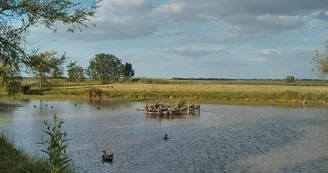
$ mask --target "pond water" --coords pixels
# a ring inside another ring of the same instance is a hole
[[[328,172],[328,109],[317,107],[290,107],[205,104],[201,105],[201,115],[185,116],[178,118],[162,119],[145,115],[135,109],[142,108],[146,104],[142,102],[114,101],[62,101],[22,100],[14,104],[2,103],[0,107],[0,128],[14,143],[16,147],[22,149],[30,155],[44,156],[38,151],[41,147],[35,144],[41,141],[45,127],[44,120],[52,120],[53,112],[65,119],[64,128],[68,133],[68,137],[72,139],[69,143],[69,153],[74,161],[78,172],[112,172],[135,173],[153,173],[194,172],[204,173],[209,172],[269,172]],[[102,163],[101,158],[102,150],[114,153],[114,163]],[[169,139],[165,141],[162,138],[167,132]]]

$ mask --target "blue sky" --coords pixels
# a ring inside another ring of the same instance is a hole
[[[66,33],[65,26],[58,24],[58,33],[53,33],[41,26],[32,29],[29,38],[32,47],[41,49],[39,51],[54,50],[60,53],[66,52],[72,61],[76,61],[84,67],[88,65],[89,60],[97,53],[107,53],[112,54],[126,62],[132,62],[137,77],[154,77],[161,78],[184,77],[270,78],[284,78],[288,75],[292,75],[298,78],[317,78],[316,73],[312,71],[311,61],[316,49],[322,51],[324,47],[324,42],[328,37],[328,0],[322,0],[237,0],[107,0],[103,0],[96,12],[96,18],[90,18],[97,26],[85,28],[82,32]]]

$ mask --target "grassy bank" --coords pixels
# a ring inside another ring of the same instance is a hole
[[[202,101],[217,101],[240,102],[256,102],[263,103],[268,102],[291,103],[301,102],[304,100],[315,103],[322,103],[323,100],[328,100],[328,86],[300,86],[278,85],[251,85],[219,84],[205,83],[183,84],[153,84],[131,83],[114,83],[116,84],[96,85],[84,85],[70,86],[46,87],[45,90],[41,92],[36,89],[32,89],[30,93],[32,95],[42,95],[42,97],[55,98],[66,97],[85,98],[89,98],[89,94],[88,90],[91,88],[101,89],[102,93],[102,98],[107,99],[125,99],[140,100],[148,99],[152,100],[161,99],[176,99],[185,98]]]
[[[46,161],[35,158],[31,158],[26,155],[25,153],[14,148],[13,146],[4,135],[1,135],[0,138],[0,172],[3,173],[29,173],[27,172],[35,173],[45,173],[50,172],[50,168],[47,163]]]

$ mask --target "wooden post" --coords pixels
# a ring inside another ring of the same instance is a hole
[[[148,116],[148,103],[146,106],[146,112]]]
[[[187,113],[187,115],[189,115],[190,107],[189,102],[189,98],[188,100]]]

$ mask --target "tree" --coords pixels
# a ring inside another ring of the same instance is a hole
[[[29,61],[30,67],[32,73],[39,77],[40,81],[40,89],[42,89],[42,81],[46,79],[49,76],[56,76],[63,73],[63,68],[62,66],[66,59],[66,58],[65,54],[60,57],[56,57],[57,52],[50,52],[46,51],[46,52],[35,55],[29,57]]]
[[[134,71],[132,67],[132,64],[130,63],[125,63],[123,71],[123,77],[126,78],[130,78],[134,76],[135,75]]]
[[[295,83],[295,77],[293,76],[287,76],[286,78],[286,82],[289,83]]]
[[[91,78],[96,80],[99,79],[103,81],[116,81],[122,77],[123,76],[123,72],[124,66],[121,62],[122,61],[114,56],[115,55],[100,53],[102,54],[96,54],[94,58],[90,60],[90,64],[87,69],[87,75]]]
[[[17,78],[13,78],[9,80],[6,83],[7,87],[6,85],[6,90],[9,98],[10,97],[11,97],[15,99],[17,94],[20,93],[21,87],[21,79]]]
[[[68,70],[68,80],[72,82],[74,82],[83,81],[85,78],[84,73],[84,69],[80,66],[75,63],[77,62],[72,62],[67,66]]]
[[[322,78],[326,77],[328,74],[328,41],[326,41],[325,44],[325,51],[323,52],[316,51],[315,54],[314,58],[313,56],[313,61],[315,64],[315,68],[312,69],[314,70],[316,69],[318,73],[318,76]]]
[[[81,26],[87,27],[86,23],[90,21],[90,17],[94,17],[95,10],[99,1],[93,0],[90,5],[84,5],[73,0],[0,0],[0,61],[3,65],[1,66],[10,67],[13,73],[19,73],[22,65],[30,65],[28,59],[32,52],[27,51],[25,45],[27,43],[26,37],[28,34],[31,27],[35,27],[39,24],[43,25],[47,28],[55,32],[58,31],[54,24],[60,23],[66,25],[70,25],[67,31],[73,32],[77,29],[81,30]]]

